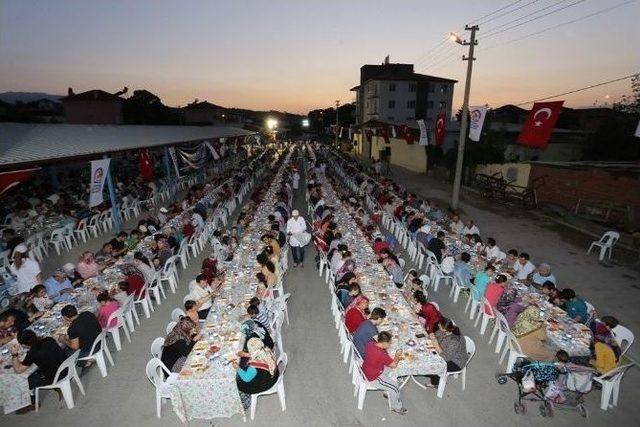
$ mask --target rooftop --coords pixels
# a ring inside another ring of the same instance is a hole
[[[0,168],[16,165],[30,164],[78,157],[104,154],[123,151],[172,145],[218,138],[252,135],[256,133],[238,127],[220,126],[158,126],[136,125],[90,125],[56,124],[0,123]]]

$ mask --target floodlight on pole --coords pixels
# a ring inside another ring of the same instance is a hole
[[[451,32],[449,37],[451,41],[462,45],[464,42],[460,35],[458,33],[452,32]]]
[[[266,126],[269,130],[273,130],[277,127],[278,123],[277,119],[269,118],[266,120]]]
[[[308,128],[310,124],[310,123],[309,119],[305,118],[306,119],[302,119],[302,125],[304,128]]]

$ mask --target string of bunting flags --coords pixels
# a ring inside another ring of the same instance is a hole
[[[372,142],[373,136],[382,137],[386,144],[390,143],[390,137],[394,139],[404,139],[407,144],[414,144],[417,140],[419,145],[425,146],[429,145],[442,146],[445,140],[447,129],[447,117],[445,112],[440,112],[436,118],[434,123],[433,140],[429,139],[428,131],[425,121],[421,119],[417,120],[418,129],[413,129],[406,125],[396,125],[378,122],[378,123],[363,124],[362,129],[352,129],[352,126],[347,127],[350,141],[354,134],[363,134],[367,142]],[[520,145],[536,149],[546,149],[561,112],[564,101],[552,101],[550,102],[535,102],[522,127],[516,141]],[[489,110],[488,106],[470,106],[469,111],[469,123],[468,138],[472,141],[477,142],[481,140],[482,132]],[[640,122],[634,134],[640,138]],[[341,127],[339,131],[340,138],[345,128]]]

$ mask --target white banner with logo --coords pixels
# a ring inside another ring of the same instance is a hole
[[[473,107],[469,107],[469,132],[468,137],[473,141],[479,142],[484,121],[486,116],[487,111],[487,107],[483,106],[479,106]]]
[[[89,202],[89,207],[93,207],[101,204],[104,202],[103,193],[104,186],[109,169],[110,159],[102,159],[91,161],[90,189]]]
[[[428,138],[426,126],[424,120],[420,119],[421,120],[417,120],[420,130],[420,138],[418,144],[419,145],[426,146],[430,143],[428,143]]]

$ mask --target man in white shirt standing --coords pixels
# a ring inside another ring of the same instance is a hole
[[[526,280],[536,269],[534,264],[529,261],[530,259],[528,253],[522,252],[519,257],[517,261],[514,265],[514,270],[516,274],[516,278],[519,280]]]
[[[299,210],[293,210],[291,218],[288,219],[286,226],[286,231],[289,237],[289,243],[291,247],[294,263],[294,267],[296,267],[303,264],[304,258],[304,243],[301,235],[307,231],[306,221],[299,214]]]
[[[300,176],[300,174],[297,169],[294,169],[294,171],[292,175],[292,186],[294,190],[298,190],[299,186]]]

